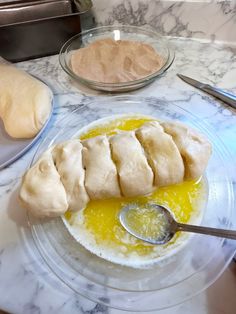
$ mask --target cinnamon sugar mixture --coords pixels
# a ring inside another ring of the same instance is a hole
[[[162,66],[164,61],[162,57],[156,53],[155,49],[148,44],[136,41],[122,40],[115,41],[115,40],[108,38],[98,40],[90,44],[86,47],[77,50],[72,54],[71,61],[72,70],[79,76],[88,80],[106,83],[118,83],[131,81],[141,79],[159,70]]]

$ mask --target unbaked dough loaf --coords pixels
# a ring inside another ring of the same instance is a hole
[[[11,65],[0,63],[0,118],[2,118],[6,132],[12,137],[17,138],[32,138],[40,131],[48,118],[51,110],[52,94],[51,90],[43,83],[25,72]]]
[[[68,204],[67,199],[66,192],[60,180],[60,176],[57,171],[52,158],[51,150],[47,150],[42,156],[34,165],[33,167],[29,169],[23,178],[22,184],[20,192],[20,198],[21,202],[25,208],[32,212],[35,216],[42,217],[51,217],[58,216],[66,212],[68,208]]]
[[[83,155],[83,162],[85,169],[85,187],[91,199],[103,199],[121,196],[120,191],[118,180],[117,171],[114,163],[111,158],[111,154],[109,142],[107,137],[102,135],[81,142],[84,146]]]
[[[129,197],[142,195],[149,194],[153,189],[153,174],[152,170],[149,166],[142,147],[136,137],[134,131],[129,132],[123,132],[120,134],[115,135],[110,138],[112,157],[117,167],[122,195]]]
[[[154,188],[180,183],[184,180],[198,179],[203,175],[211,153],[211,145],[206,138],[184,125],[174,122],[166,122],[160,123],[154,121],[146,123],[137,130],[124,132],[109,137],[102,135],[82,141],[75,139],[56,145],[50,150],[44,153],[40,159],[24,176],[20,194],[20,198],[24,206],[37,216],[58,216],[62,214],[68,209],[79,210],[85,207],[89,199],[96,200],[116,197],[145,195],[151,193]]]
[[[136,135],[143,147],[145,151],[148,158],[150,164],[154,173],[155,181],[155,186],[166,186],[183,182],[184,174],[184,166],[182,158],[171,136],[165,133],[161,125],[158,122],[154,121],[145,124],[140,128],[136,131]]]
[[[174,121],[176,122],[165,122],[161,123],[166,133],[170,134],[178,148],[183,159],[185,168],[185,173],[184,180],[195,180],[200,178],[203,174],[205,170],[212,151],[211,144],[203,135],[187,126],[181,123]]]
[[[74,139],[69,141],[56,145],[52,152],[56,168],[60,176],[62,182],[65,189],[70,210],[77,211],[85,208],[89,201],[89,197],[87,193],[84,185],[85,177],[85,171],[82,164],[82,151],[83,147],[81,143],[78,139]]]

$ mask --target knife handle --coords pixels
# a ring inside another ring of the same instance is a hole
[[[236,96],[233,95],[222,90],[218,88],[213,87],[209,85],[205,85],[203,88],[204,91],[214,96],[219,99],[228,104],[234,108],[236,109]]]

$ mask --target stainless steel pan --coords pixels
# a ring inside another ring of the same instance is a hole
[[[0,1],[0,56],[12,62],[16,62],[58,53],[63,43],[74,35],[80,32],[82,28],[85,29],[92,27],[94,22],[91,13],[91,1],[84,1],[85,5],[81,6],[71,0],[15,0],[7,2]],[[84,11],[78,11],[81,7]]]

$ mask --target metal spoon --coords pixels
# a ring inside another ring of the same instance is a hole
[[[119,214],[119,219],[123,227],[131,234],[137,238],[142,240],[151,244],[164,244],[170,240],[174,236],[177,231],[181,231],[197,233],[210,235],[220,237],[232,239],[236,239],[236,231],[191,225],[180,223],[177,222],[172,214],[169,209],[161,205],[152,203],[150,203],[143,205],[131,204],[122,208]],[[147,218],[145,221],[145,217]]]

